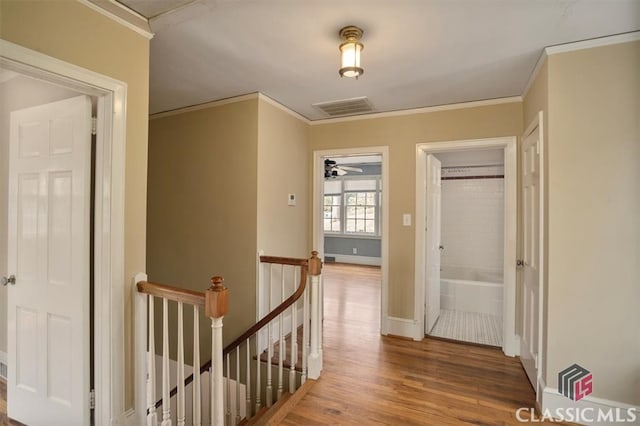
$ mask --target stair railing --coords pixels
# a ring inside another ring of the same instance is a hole
[[[193,307],[193,365],[200,365],[200,339],[199,324],[201,314],[207,316],[211,322],[211,345],[212,369],[209,382],[209,401],[208,419],[212,425],[224,425],[223,385],[222,336],[223,319],[228,309],[228,290],[223,284],[223,278],[216,276],[211,279],[212,284],[204,293],[167,285],[149,282],[145,280],[138,281],[135,289],[136,319],[136,365],[138,373],[136,387],[137,400],[141,398],[145,386],[146,405],[136,400],[136,417],[140,425],[156,426],[160,420],[160,426],[172,426],[174,416],[177,426],[184,426],[187,421],[185,402],[186,393],[184,347],[184,305]],[[170,332],[169,323],[169,308],[173,303],[177,307],[177,357],[175,378],[178,386],[171,392],[169,341]],[[161,395],[160,404],[156,405],[157,382],[155,328],[156,324],[155,309],[156,298],[160,299],[162,306],[162,322]],[[199,425],[204,421],[201,406],[202,401],[200,375],[196,375],[192,389],[192,416],[190,424]],[[170,398],[176,394],[176,414],[172,417],[171,403]],[[144,383],[140,375],[141,370],[146,372],[146,379]],[[159,419],[157,409],[162,406]],[[146,370],[142,367],[146,358]]]
[[[322,299],[321,276],[322,263],[314,250],[310,259],[260,256],[259,268],[259,284],[265,293],[268,313],[247,330],[222,349],[222,320],[227,310],[227,290],[222,285],[222,277],[212,278],[213,285],[204,293],[146,282],[146,277],[136,277],[136,371],[146,371],[146,393],[142,389],[142,381],[138,372],[137,400],[145,396],[146,406],[140,401],[136,402],[136,412],[139,423],[156,426],[158,421],[157,410],[161,408],[161,426],[171,426],[174,418],[177,425],[193,424],[199,426],[213,418],[212,425],[230,425],[264,412],[284,395],[294,393],[306,380],[319,378],[322,368]],[[182,304],[192,304],[194,319],[193,366],[200,365],[198,313],[201,308],[212,322],[212,357],[196,373],[185,378],[182,311]],[[176,387],[169,391],[169,373],[167,306],[171,301],[178,303],[178,339]],[[163,303],[162,374],[162,398],[156,398],[154,297],[160,297]],[[185,391],[190,384],[192,389],[192,411],[185,414]],[[210,384],[202,393],[209,393],[209,399],[200,393],[202,375],[209,372]],[[176,415],[172,417],[171,403],[176,406]],[[148,352],[141,338],[148,342]]]

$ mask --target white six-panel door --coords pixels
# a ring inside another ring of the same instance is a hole
[[[425,268],[426,274],[426,285],[425,334],[429,333],[435,324],[440,314],[440,264],[441,228],[441,162],[430,153],[427,157],[427,176],[426,191],[427,193],[425,210],[427,214],[426,221],[426,264]]]
[[[14,112],[10,121],[8,274],[15,275],[15,283],[8,288],[8,416],[29,425],[85,425],[89,423],[89,372],[90,200],[91,105],[89,97],[82,96]]]
[[[540,275],[540,202],[541,198],[540,181],[541,152],[540,127],[536,126],[532,131],[525,135],[522,147],[522,166],[523,174],[522,185],[524,234],[522,312],[522,328],[520,358],[527,375],[535,390],[537,390],[539,343],[540,289],[539,281]]]

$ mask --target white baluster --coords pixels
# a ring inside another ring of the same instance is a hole
[[[302,370],[301,379],[301,385],[305,383],[307,377],[307,373],[308,369],[307,365],[309,349],[309,289],[307,285],[304,291],[303,296],[303,322],[302,351],[303,349],[302,355],[301,366]]]
[[[211,404],[211,413],[212,425],[219,426],[224,425],[224,417],[223,380],[222,335],[222,318],[211,318],[212,336],[212,372],[211,377],[212,381]]]
[[[171,426],[170,398],[169,397],[170,392],[169,361],[169,338],[168,333],[169,329],[168,324],[168,299],[163,298],[163,338],[162,373],[162,409],[163,414],[162,419],[161,426]]]
[[[251,385],[250,362],[250,338],[248,338],[246,342],[246,383],[245,387],[246,397],[246,402],[245,406],[246,411],[245,415],[247,419],[251,417],[251,393],[250,389]]]
[[[177,311],[178,319],[178,326],[177,371],[177,426],[185,426],[185,390],[184,383],[185,379],[184,360],[184,339],[183,306],[183,302],[178,302],[178,307]]]
[[[318,330],[319,337],[319,348],[320,370],[324,369],[323,368],[323,335],[324,313],[324,284],[323,275],[320,275],[319,278],[319,310],[320,308],[318,325],[319,331]]]
[[[223,349],[222,336],[223,318],[227,310],[227,290],[222,284],[223,280],[222,277],[215,277],[211,280],[213,284],[205,293],[205,307],[206,315],[211,318],[212,338],[211,344],[212,348],[211,354],[212,364],[212,386],[210,407],[211,411],[211,422],[212,426],[223,426],[225,423],[225,418],[223,394]]]
[[[195,304],[193,308],[193,375],[194,379],[192,383],[193,389],[193,399],[192,403],[193,414],[192,412],[194,426],[201,426],[202,419],[201,412],[201,388],[200,371],[199,324],[199,312],[198,308]]]
[[[257,353],[256,360],[256,396],[255,413],[257,414],[261,407],[261,359],[260,361],[261,353],[261,339],[260,337],[261,333],[260,329],[256,334],[256,355]]]
[[[284,324],[285,316],[281,313],[279,316],[279,349],[278,372],[278,380],[277,399],[279,400],[283,393],[283,364],[284,358],[286,351],[286,346],[284,340]],[[285,272],[284,265],[281,265],[281,298],[280,303],[284,302],[285,296]]]
[[[321,327],[320,307],[321,305],[319,283],[321,265],[320,261],[317,257],[317,252],[313,252],[312,258],[310,259],[309,268],[311,279],[311,326],[310,333],[311,331],[310,351],[308,359],[308,377],[312,379],[318,379],[322,368],[322,361],[319,348]]]
[[[272,320],[267,326],[268,330],[268,343],[267,341],[268,349],[267,366],[266,371],[267,375],[266,392],[266,406],[270,408],[273,402],[272,381],[272,370],[271,365],[273,354]],[[268,312],[270,312],[272,308],[272,280],[273,264],[269,264],[269,307]]]
[[[230,356],[227,352],[226,359],[226,401],[225,420],[226,424],[231,424],[231,388],[230,383],[231,385],[230,366]]]
[[[150,295],[148,297],[148,345],[147,378],[147,426],[157,426],[157,411],[155,407],[156,397],[156,389],[155,352],[155,336],[154,325],[155,321],[154,314],[154,296]]]
[[[291,305],[291,339],[290,360],[289,383],[289,391],[292,395],[296,389],[296,374],[295,369],[297,361],[298,352],[297,351],[297,307],[296,309],[297,301]],[[294,287],[298,283],[297,276],[298,266],[293,269],[293,279]]]
[[[235,414],[236,414],[235,424],[237,424],[241,421],[240,414],[240,344],[236,349],[236,394]]]

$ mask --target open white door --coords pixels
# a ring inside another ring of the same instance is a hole
[[[541,155],[540,126],[536,125],[533,129],[525,133],[522,148],[522,164],[523,176],[522,183],[524,234],[522,312],[522,329],[520,355],[520,359],[533,388],[537,391],[538,368],[540,313],[540,248],[540,212],[541,190],[540,185]]]
[[[440,261],[441,239],[441,162],[430,153],[427,157],[427,177],[426,190],[427,194],[425,210],[427,214],[426,221],[426,264],[425,268],[426,278],[426,286],[425,333],[428,334],[436,323],[440,313]]]
[[[91,101],[86,95],[49,104],[13,112],[10,121],[8,273],[15,276],[8,286],[8,416],[28,425],[87,425],[90,417],[89,400],[90,371],[89,366],[90,212]]]

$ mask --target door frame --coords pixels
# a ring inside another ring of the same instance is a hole
[[[488,148],[502,148],[504,152],[505,170],[504,251],[503,330],[503,340],[502,351],[509,356],[519,355],[519,337],[516,331],[516,268],[517,246],[517,140],[515,136],[494,138],[420,143],[416,145],[416,182],[415,247],[415,296],[414,317],[418,323],[420,332],[424,334],[425,326],[424,321],[426,297],[426,276],[424,272],[424,261],[426,257],[425,215],[426,187],[426,155],[442,152],[483,149]]]
[[[124,202],[124,188],[127,88],[125,83],[4,40],[0,39],[0,66],[7,69],[75,90],[83,94],[97,97],[97,125],[94,235],[94,280],[95,284],[94,303],[94,344],[95,418],[96,424],[122,424],[124,420]]]
[[[320,150],[313,150],[312,185],[312,248],[318,251],[320,258],[324,259],[324,236],[322,211],[324,191],[324,157],[363,155],[381,155],[382,200],[380,224],[381,236],[381,268],[382,280],[381,284],[380,333],[384,335],[389,334],[393,319],[388,317],[388,269],[389,197],[389,146],[377,146],[375,147],[351,148]]]

